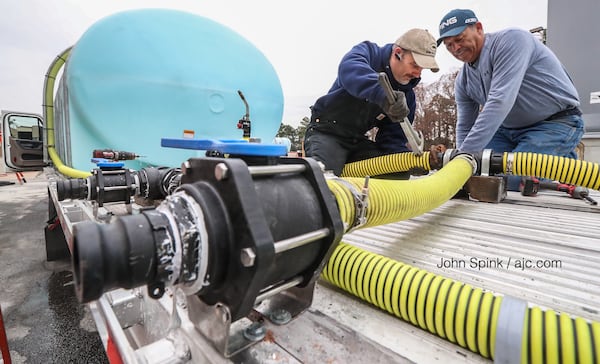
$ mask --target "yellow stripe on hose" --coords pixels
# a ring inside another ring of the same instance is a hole
[[[336,272],[339,272],[339,270],[334,270],[333,267],[339,267],[340,264],[343,260],[344,254],[350,250],[346,248],[339,251],[341,252],[335,256],[335,264],[329,267],[330,271],[329,272],[329,278],[331,279],[332,283],[338,286],[342,286],[339,281]]]
[[[600,323],[596,322],[592,322],[591,327],[592,338],[593,348],[594,346],[595,360],[596,362],[600,361]]]
[[[359,270],[355,269],[350,269],[352,267],[359,261],[361,256],[359,251],[354,250],[350,258],[352,260],[349,262],[350,275],[349,273],[350,279],[350,292],[355,295],[358,295],[357,283],[359,282],[358,274]]]
[[[367,301],[367,297],[363,288],[364,287],[364,283],[366,280],[365,275],[366,277],[366,272],[369,265],[376,257],[365,254],[361,254],[363,255],[363,262],[359,268],[359,281],[357,282],[357,286],[359,294],[359,297],[366,301]]]
[[[437,300],[441,286],[443,281],[442,277],[431,274],[434,277],[431,282],[429,289],[429,293],[427,297],[426,307],[434,309],[425,310],[425,313],[428,331],[434,334],[437,332],[436,327],[436,318],[441,315],[438,313]]]
[[[584,174],[580,185],[588,185],[593,174],[593,171],[594,169],[592,165],[585,164],[583,165],[586,165],[586,169],[585,174]]]
[[[576,345],[574,335],[574,329],[572,319],[566,314],[562,313],[559,318],[561,346],[562,353],[561,357],[563,363],[576,363]]]
[[[352,276],[352,275],[347,273],[349,272],[354,260],[353,257],[355,252],[351,250],[347,250],[343,258],[343,267],[342,269],[343,277],[340,277],[340,279],[343,279],[344,285],[344,286],[349,287],[351,287],[352,283],[351,284]]]
[[[383,288],[385,297],[384,298],[384,302],[386,310],[391,314],[395,314],[395,309],[393,303],[397,298],[394,294],[393,287],[394,281],[395,283],[395,278],[398,274],[402,266],[398,264],[393,264],[393,261],[390,260],[392,263],[391,269],[389,271],[389,276],[387,280],[386,278],[385,284]]]
[[[445,329],[445,309],[447,301],[447,295],[453,284],[453,281],[444,278],[440,287],[440,291],[438,297],[436,301],[435,312],[436,330],[441,338],[449,339]]]
[[[564,158],[565,163],[565,167],[563,170],[563,174],[562,174],[560,179],[563,180],[567,181],[571,181],[573,180],[573,176],[574,164],[573,166],[575,160],[568,158]]]
[[[377,306],[388,311],[389,312],[388,308],[385,306],[384,289],[388,273],[393,264],[390,259],[385,259],[383,261],[377,277],[375,280],[375,292],[374,296],[375,300]]]
[[[478,325],[479,315],[479,311],[483,294],[483,292],[479,289],[473,289],[471,292],[471,296],[469,300],[469,303],[466,314],[465,336],[468,348],[474,352],[479,352],[477,338]]]
[[[588,165],[588,164],[584,163],[583,164],[581,160],[576,160],[575,165],[575,171],[574,178],[573,180],[575,185],[581,185],[585,176]]]
[[[522,175],[525,173],[521,171],[521,159],[519,155],[515,153],[514,155],[513,153],[512,170],[512,174],[521,175]]]
[[[529,358],[529,362],[534,363],[544,363],[544,338],[543,317],[541,309],[537,307],[529,308],[530,315],[529,330],[528,330],[530,354]]]
[[[574,319],[577,339],[577,350],[579,354],[578,357],[579,363],[596,363],[598,362],[593,360],[594,353],[593,350],[593,343],[591,337],[591,325],[587,321],[579,317]]]
[[[409,286],[408,294],[407,299],[407,304],[410,322],[416,326],[420,326],[417,318],[418,304],[418,300],[417,300],[420,287],[424,276],[427,272],[420,270],[415,269],[416,272]]]
[[[509,153],[503,153],[503,173],[510,173],[520,176],[535,176],[539,178],[545,178],[553,180],[557,180],[563,183],[572,184],[597,190],[600,190],[600,164],[587,161],[555,156],[526,152],[514,152],[513,171],[508,171],[506,163]]]
[[[551,364],[556,364],[560,363],[559,348],[559,342],[557,333],[558,331],[558,317],[556,313],[552,310],[547,310],[544,315],[545,323],[545,345],[546,351],[545,353],[546,363]]]
[[[400,297],[402,284],[407,273],[411,268],[410,266],[399,263],[400,267],[401,266],[396,277],[394,280],[392,296],[392,305],[393,311],[395,316],[399,317],[407,321],[408,320],[406,315],[403,316],[401,309],[401,299]]]
[[[413,278],[417,271],[417,270],[410,266],[408,270],[403,278],[403,283],[400,288],[400,295],[399,299],[400,311],[404,320],[411,322],[410,316],[408,312],[408,295]]]
[[[559,157],[553,157],[554,162],[553,164],[552,175],[553,173],[552,179],[555,180],[562,180],[560,177],[564,168],[564,159]]]
[[[532,153],[527,152],[529,153],[525,154],[526,158],[522,158],[522,165],[523,171],[527,171],[524,173],[529,173],[528,171],[530,171],[531,169],[531,159]]]
[[[548,173],[548,169],[550,165],[548,162],[548,155],[545,154],[541,156],[542,158],[542,164],[541,168],[537,171],[536,172],[535,176],[541,175],[545,175]]]
[[[466,286],[468,285],[463,285],[461,288],[461,293],[459,297],[458,303],[455,314],[455,334],[459,345],[463,347],[467,347],[466,340],[465,332],[466,328],[466,319],[468,306],[470,302],[470,298],[472,291],[471,287]]]
[[[463,286],[463,284],[456,282],[452,282],[452,285],[448,294],[446,305],[446,308],[444,313],[445,319],[445,330],[448,340],[455,343],[457,342],[455,328],[455,317],[459,296]]]
[[[376,256],[368,265],[365,274],[366,279],[364,280],[363,287],[363,293],[365,294],[367,302],[374,304],[372,293],[373,279],[375,268],[384,257],[380,256]]]
[[[433,274],[423,271],[425,274],[421,282],[422,288],[418,292],[416,304],[417,312],[416,311],[418,324],[422,329],[427,330],[428,328],[428,322],[426,318],[426,310],[427,300],[429,296],[429,291],[431,288],[431,284],[435,277]]]
[[[494,295],[489,292],[485,292],[482,297],[480,307],[480,311],[478,312],[477,335],[476,333],[477,346],[478,350],[483,357],[490,358],[490,348],[491,344],[486,338],[490,336],[491,324],[489,319],[485,319],[491,317],[493,311],[495,298]]]
[[[383,175],[398,172],[406,172],[413,168],[422,168],[426,170],[431,170],[429,162],[430,152],[424,152],[420,157],[411,152],[399,153],[386,155],[345,164],[341,174],[342,177],[359,177]]]
[[[537,170],[538,159],[537,156],[533,155],[530,158],[530,165],[529,169],[532,173]]]

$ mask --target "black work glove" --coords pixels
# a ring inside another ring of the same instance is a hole
[[[404,92],[398,91],[394,91],[394,95],[396,100],[395,102],[390,104],[386,97],[382,110],[394,121],[398,121],[402,120],[407,117],[410,111],[407,104],[406,99]]]

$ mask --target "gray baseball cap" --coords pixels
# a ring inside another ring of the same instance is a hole
[[[427,30],[414,28],[408,31],[402,35],[396,40],[395,44],[400,47],[411,52],[417,65],[423,68],[429,69],[433,72],[439,72],[439,67],[435,59],[437,44],[435,39]]]

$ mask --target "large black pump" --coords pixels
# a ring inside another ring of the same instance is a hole
[[[318,164],[311,159],[283,158],[261,165],[248,166],[241,158],[198,158],[187,160],[182,168],[181,185],[156,208],[142,210],[139,214],[122,216],[107,224],[83,222],[74,226],[73,258],[76,292],[80,301],[87,302],[98,298],[105,292],[116,287],[129,288],[147,285],[151,296],[160,298],[166,286],[179,286],[188,294],[194,294],[207,304],[221,303],[228,306],[233,320],[246,315],[258,301],[282,291],[282,287],[312,287],[336,244],[341,240],[343,228],[338,209]]]

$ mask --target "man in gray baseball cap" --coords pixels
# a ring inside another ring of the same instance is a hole
[[[429,69],[433,72],[440,70],[435,58],[437,47],[435,38],[425,29],[411,29],[399,37],[395,42],[381,46],[369,41],[364,41],[356,45],[345,54],[339,64],[337,76],[329,91],[318,99],[311,108],[312,116],[305,135],[304,146],[306,156],[320,161],[326,169],[339,176],[346,163],[377,157],[382,155],[411,151],[407,145],[407,139],[399,123],[394,122],[406,118],[412,123],[415,114],[416,102],[414,87],[421,81],[421,74],[424,69]],[[395,101],[390,102],[378,80],[380,72],[386,74],[393,90]],[[370,138],[365,135],[370,130],[377,130],[375,138]],[[410,178],[408,174],[392,178]]]
[[[433,38],[430,33],[421,29],[411,29],[405,33],[396,40],[395,45],[406,51],[410,51],[414,59],[415,63],[424,69],[431,69],[432,72],[439,72],[439,67],[435,59],[436,49],[437,51],[437,45],[433,42]]]

